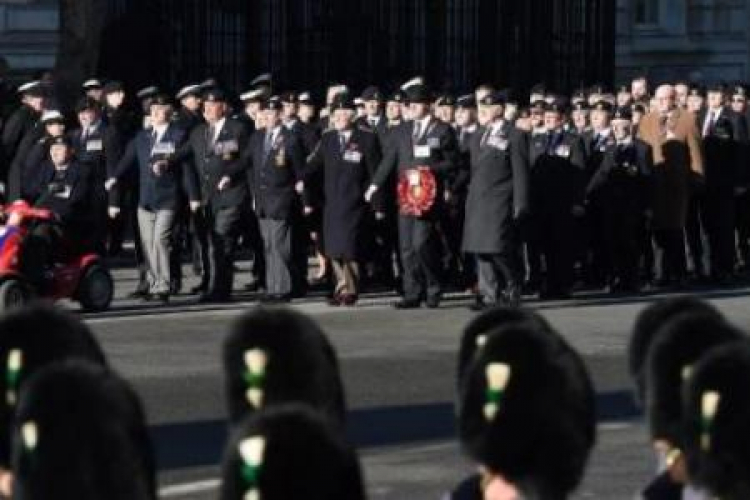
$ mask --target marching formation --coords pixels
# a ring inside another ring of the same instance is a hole
[[[140,281],[134,295],[164,302],[182,289],[182,258],[189,254],[202,281],[193,291],[205,302],[230,301],[234,284],[235,256],[242,249],[253,256],[253,281],[241,285],[264,292],[263,302],[280,303],[303,296],[311,285],[327,287],[331,306],[354,306],[365,288],[382,287],[401,293],[395,308],[439,307],[445,290],[472,290],[477,310],[500,304],[518,305],[522,296],[537,294],[542,299],[564,299],[582,288],[624,294],[657,287],[681,288],[695,284],[726,286],[741,282],[750,261],[750,172],[747,95],[745,85],[665,83],[651,91],[647,78],[639,77],[612,93],[598,84],[566,96],[537,84],[525,97],[484,84],[464,95],[433,91],[420,76],[387,93],[372,85],[357,94],[343,84],[330,85],[320,107],[309,91],[275,93],[269,74],[259,76],[237,97],[212,80],[184,87],[173,96],[153,86],[140,90],[133,101],[119,81],[88,80],[73,119],[57,108],[51,82],[35,81],[20,86],[21,106],[3,121],[2,179],[6,203],[22,200],[57,212],[60,224],[38,230],[30,268],[43,270],[54,264],[62,238],[106,255],[118,255],[126,232],[134,232]],[[44,271],[34,275],[36,287],[45,288]]]
[[[155,455],[142,403],[136,393],[109,365],[91,331],[75,317],[43,304],[10,312],[0,319],[0,355],[6,375],[0,382],[0,496],[22,500],[73,499],[150,500],[157,499]],[[475,466],[474,473],[456,484],[443,500],[560,500],[571,497],[584,477],[597,436],[596,394],[585,362],[557,329],[537,313],[521,308],[497,307],[474,318],[463,330],[457,356],[456,397],[457,435],[466,456]],[[357,452],[346,439],[347,403],[337,353],[325,333],[311,318],[290,309],[261,307],[244,312],[235,320],[225,338],[221,354],[229,436],[223,455],[218,496],[221,500],[363,500],[368,497]],[[655,455],[655,476],[643,487],[632,485],[642,499],[746,500],[750,491],[749,418],[750,414],[750,344],[745,333],[728,322],[713,306],[692,297],[677,297],[652,304],[643,310],[633,328],[628,356],[629,371],[646,419],[651,445],[644,443],[644,456]]]

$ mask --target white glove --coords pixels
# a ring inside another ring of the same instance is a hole
[[[190,200],[189,205],[191,212],[197,212],[201,207],[201,202],[199,201],[191,201]]]
[[[219,191],[222,191],[226,189],[230,186],[231,182],[231,178],[227,176],[223,176],[225,177],[222,177],[217,187]]]
[[[302,181],[298,181],[295,185],[295,190],[298,194],[302,194],[304,190],[304,182]]]
[[[369,203],[370,203],[374,194],[378,191],[378,187],[373,184],[368,187],[368,188],[364,196],[365,201]]]
[[[118,217],[120,213],[120,208],[115,206],[109,206],[108,209],[108,214],[110,218],[114,219]]]
[[[117,179],[113,177],[108,179],[105,182],[105,188],[107,191],[111,191],[114,186],[117,182]]]

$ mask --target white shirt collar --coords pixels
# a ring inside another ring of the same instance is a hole
[[[629,146],[633,143],[633,139],[632,136],[629,136],[624,139],[619,141],[617,141],[617,145],[622,146]]]
[[[153,129],[156,134],[156,142],[160,141],[164,135],[169,125],[168,123],[166,124],[158,125],[154,125]]]
[[[501,119],[499,120],[493,121],[490,125],[491,132],[489,132],[493,135],[497,134],[504,126],[505,125],[505,121]]]
[[[217,121],[214,126],[214,136],[213,138],[214,142],[217,140],[221,132],[226,121],[226,117],[223,117]]]

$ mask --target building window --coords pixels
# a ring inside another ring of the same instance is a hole
[[[659,21],[659,0],[634,0],[635,8],[635,25],[656,25]]]

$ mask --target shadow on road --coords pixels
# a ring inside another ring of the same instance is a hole
[[[358,448],[367,448],[400,445],[451,438],[455,435],[454,407],[452,403],[436,403],[420,405],[362,409],[349,412],[348,436]],[[152,428],[152,436],[155,442],[160,470],[170,470],[218,464],[221,459],[221,455],[227,435],[226,421],[212,420],[197,422],[159,425]],[[600,423],[629,420],[639,416],[640,412],[629,391],[616,391],[597,395],[598,419]]]

